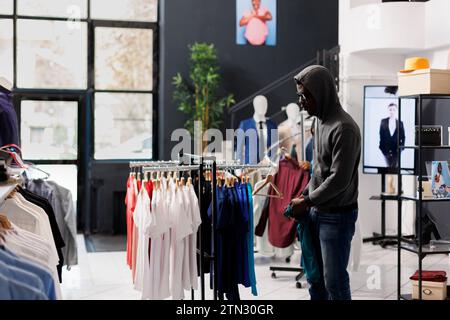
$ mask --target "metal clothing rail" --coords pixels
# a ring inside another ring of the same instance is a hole
[[[172,165],[179,165],[179,162],[177,161],[132,161],[129,163],[129,167],[132,168],[138,168],[149,167],[159,165],[167,165],[165,166]]]

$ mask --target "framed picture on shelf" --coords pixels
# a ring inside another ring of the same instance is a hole
[[[432,177],[431,185],[432,191],[434,198],[450,198],[450,173],[449,166],[447,161],[433,161],[431,169]]]

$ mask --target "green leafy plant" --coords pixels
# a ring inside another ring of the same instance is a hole
[[[230,94],[224,97],[218,97],[218,91],[221,81],[221,77],[219,71],[217,52],[213,44],[201,43],[196,43],[189,46],[190,52],[189,67],[190,65],[189,76],[190,83],[184,79],[180,73],[173,77],[173,84],[175,88],[173,95],[173,99],[178,105],[178,109],[189,116],[185,126],[192,135],[194,132],[194,121],[201,121],[203,130],[219,127],[222,121],[222,115],[225,107],[228,107],[235,103],[234,96]]]

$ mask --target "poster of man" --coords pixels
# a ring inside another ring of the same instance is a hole
[[[276,22],[277,0],[236,0],[236,17],[237,31],[236,40],[238,45],[269,46],[276,46]]]

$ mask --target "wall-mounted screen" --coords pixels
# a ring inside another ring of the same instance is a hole
[[[398,132],[400,135],[400,145],[405,146],[414,146],[415,110],[415,100],[411,99],[402,99],[401,121],[399,121],[399,100],[397,95],[398,87],[394,86],[366,86],[364,89],[364,146],[363,165],[364,173],[379,174],[395,174],[398,170],[398,161],[399,157],[398,148]],[[415,154],[414,149],[401,149],[401,167],[404,174],[414,174],[414,158]]]

